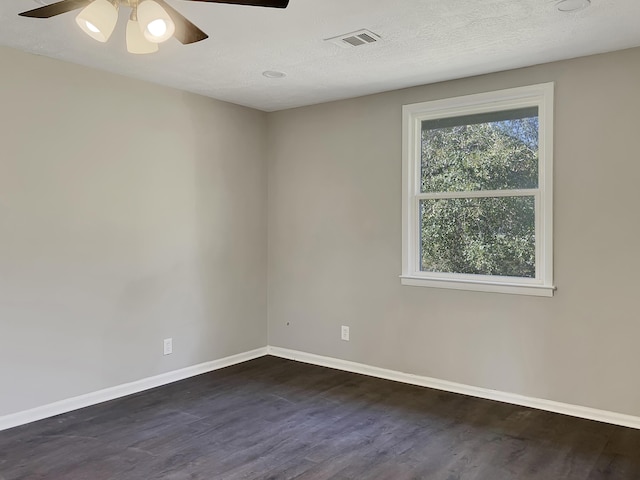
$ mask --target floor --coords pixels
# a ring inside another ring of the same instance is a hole
[[[142,393],[0,433],[0,480],[82,480],[309,479],[384,479],[483,480],[640,479],[640,431],[343,372],[272,357],[262,358]]]

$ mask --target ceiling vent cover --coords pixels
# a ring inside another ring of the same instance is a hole
[[[363,29],[358,31],[349,33],[326,39],[324,40],[333,43],[344,48],[358,47],[361,46],[379,42],[382,38],[377,34],[367,29]]]

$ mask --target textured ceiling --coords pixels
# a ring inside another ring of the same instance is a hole
[[[18,17],[17,13],[40,6],[33,0],[1,0],[0,5],[0,45],[93,67],[268,111],[312,104],[406,87],[632,47],[640,45],[640,0],[592,0],[591,7],[575,13],[560,13],[552,0],[292,0],[286,10],[168,0],[177,9],[210,35],[210,39],[185,47],[173,39],[160,46],[160,53],[138,57],[127,53],[124,39],[128,9],[121,8],[119,24],[109,42],[103,45],[87,37],[75,24],[73,11],[47,20]],[[369,29],[383,37],[379,43],[345,50],[323,39],[362,29]],[[269,79],[261,75],[264,70],[286,71],[286,79]]]

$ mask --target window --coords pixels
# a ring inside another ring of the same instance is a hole
[[[402,283],[406,285],[462,289],[543,296],[553,296],[552,212],[553,83],[403,106],[403,262]]]

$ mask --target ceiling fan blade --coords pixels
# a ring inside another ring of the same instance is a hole
[[[35,18],[48,18],[84,7],[89,4],[93,0],[64,0],[56,3],[20,13],[19,16]]]
[[[288,6],[289,0],[190,0],[193,1],[207,2],[214,3],[231,4],[246,5],[264,7],[281,8],[285,8]]]
[[[208,35],[187,19],[163,0],[153,0],[162,6],[175,24],[175,30],[174,37],[183,44],[189,44],[201,41],[207,39]]]

